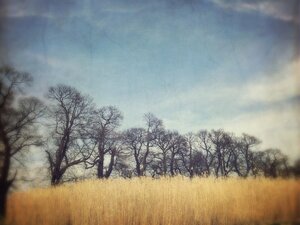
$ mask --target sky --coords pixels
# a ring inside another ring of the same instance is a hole
[[[124,116],[123,129],[135,126],[143,126],[143,113],[151,112],[163,120],[166,128],[184,133],[191,131],[196,132],[201,129],[224,129],[237,134],[246,133],[256,136],[262,140],[261,148],[279,148],[293,159],[300,157],[300,44],[300,1],[294,0],[155,0],[148,1],[136,0],[51,0],[0,0],[0,64],[9,64],[19,70],[28,72],[34,77],[34,83],[28,92],[43,98],[49,87],[61,83],[73,86],[82,92],[91,96],[99,107],[113,105],[119,108]]]

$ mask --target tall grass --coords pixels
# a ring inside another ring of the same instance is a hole
[[[186,178],[177,177],[175,178],[166,178],[154,180],[150,178],[146,178],[127,180],[120,179],[100,180],[93,180],[51,188],[36,189],[25,192],[14,193],[9,197],[7,219],[7,224],[22,225],[122,225],[192,225],[197,224],[210,225],[264,224],[276,222],[291,222],[299,220],[300,212],[300,180],[288,179],[290,180],[278,179],[274,180],[268,179],[242,179],[232,178],[228,179],[196,178],[191,180]]]

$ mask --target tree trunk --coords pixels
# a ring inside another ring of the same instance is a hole
[[[56,151],[55,157],[55,161],[53,171],[51,171],[51,185],[58,185],[60,182],[63,175],[62,171],[61,170],[61,165],[63,160],[63,156],[66,154],[67,144],[66,146],[64,139],[65,141],[65,137],[64,135],[63,140],[60,145]]]
[[[54,186],[59,184],[61,180],[62,175],[60,175],[60,171],[54,171],[53,175],[52,173],[51,181],[51,185],[53,185]]]
[[[62,176],[61,171],[61,164],[62,160],[61,156],[57,153],[56,158],[56,163],[55,163],[53,171],[51,171],[52,175],[51,173],[51,185],[55,185],[59,184]]]
[[[142,176],[142,172],[140,167],[141,167],[140,163],[136,163],[136,166],[137,176],[140,176],[138,177]]]
[[[170,166],[170,170],[171,176],[174,176],[175,175],[174,170],[174,160],[175,156],[173,152],[171,155]]]
[[[6,206],[7,196],[10,185],[6,182],[1,182],[0,185],[0,221],[2,217],[3,218],[4,218],[6,211]]]
[[[193,178],[194,174],[194,170],[193,159],[193,155],[192,148],[190,145],[189,150],[190,148],[189,157],[189,170],[190,178]]]
[[[147,160],[150,150],[150,145],[149,140],[146,145],[146,151],[142,161],[142,165],[143,167],[141,173],[143,174],[141,174],[142,176],[146,174],[147,164]]]
[[[97,175],[99,179],[103,179],[105,177],[104,174],[104,150],[102,146],[99,146],[98,148],[99,158],[97,168]],[[101,145],[100,143],[99,145]]]
[[[167,172],[167,163],[166,154],[164,151],[163,156],[163,175],[166,176]]]
[[[105,178],[109,178],[110,174],[111,175],[114,165],[115,158],[115,154],[116,154],[114,150],[111,154],[110,162],[109,165],[108,169],[105,174]]]
[[[6,135],[3,127],[1,122],[0,124],[0,137],[4,145],[4,153],[3,164],[1,169],[0,180],[0,217],[4,217],[5,216],[6,208],[6,204],[7,194],[10,187],[13,181],[13,178],[10,182],[8,179],[10,166],[10,160],[11,148],[9,142],[9,140]]]
[[[103,159],[99,159],[97,169],[97,174],[98,178],[102,179],[103,178],[104,178],[103,168],[104,166],[104,160]]]

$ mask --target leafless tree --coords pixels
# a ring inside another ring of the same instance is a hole
[[[214,148],[215,160],[214,165],[215,163],[215,174],[217,177],[221,175],[222,176],[224,175],[223,166],[223,161],[222,159],[223,155],[222,144],[222,140],[224,132],[221,130],[212,130],[209,134],[210,141],[212,142]]]
[[[296,177],[300,177],[300,158],[298,158],[294,163],[294,165],[290,167],[290,173],[291,173]]]
[[[186,148],[181,151],[180,152],[182,163],[183,166],[187,172],[190,178],[191,178],[194,176],[195,164],[195,152],[196,154],[195,141],[196,138],[195,135],[191,132],[184,136],[186,145]]]
[[[154,160],[158,163],[154,164],[157,166],[155,167],[157,175],[167,175],[168,171],[168,163],[170,160],[170,154],[172,143],[173,145],[172,139],[172,135],[173,135],[171,131],[167,131],[164,129],[160,129],[157,133],[156,139],[155,140],[155,144],[158,148],[158,152],[155,154],[154,155]]]
[[[234,139],[233,134],[228,133],[223,130],[213,130],[209,133],[209,137],[213,147],[214,153],[214,169],[216,177],[221,176],[228,176],[230,172],[232,172],[234,168],[232,163],[233,159],[233,151],[234,153],[236,147],[234,142],[233,139]]]
[[[261,142],[256,137],[246,134],[242,134],[242,137],[236,138],[235,143],[237,148],[236,149],[233,153],[234,160],[232,161],[236,173],[240,176],[245,177],[249,176],[249,175],[252,170],[253,173],[254,161],[254,150]]]
[[[233,133],[225,132],[224,133],[222,140],[222,158],[223,162],[222,162],[224,174],[224,176],[228,176],[231,173],[235,172],[234,169],[233,163],[234,159],[234,152],[238,151],[238,146],[236,143],[236,137]]]
[[[49,107],[49,114],[50,124],[48,125],[51,130],[48,145],[46,151],[48,159],[51,177],[51,184],[55,185],[61,182],[64,174],[69,168],[82,163],[90,157],[91,152],[88,143],[90,139],[87,131],[90,126],[92,121],[91,112],[93,108],[92,100],[87,96],[82,95],[79,91],[72,87],[64,85],[59,85],[50,88],[47,97],[52,104]]]
[[[144,148],[146,140],[145,139],[145,135],[146,131],[142,128],[131,128],[127,130],[126,130],[123,135],[123,142],[125,149],[129,150],[129,154],[133,155],[135,171],[138,177],[144,175],[143,164],[144,161],[145,163],[145,156],[146,158],[149,152]]]
[[[36,134],[38,128],[37,123],[38,119],[43,115],[44,110],[44,106],[38,99],[31,97],[22,97],[19,95],[23,94],[24,86],[28,85],[32,80],[31,76],[26,73],[19,72],[8,66],[0,67],[0,217],[5,215],[6,201],[8,190],[12,185],[17,175],[17,171],[12,171],[12,162],[16,160],[22,164],[22,156],[30,146],[38,146],[42,144],[40,136]]]
[[[275,178],[279,176],[286,176],[288,172],[287,156],[282,153],[279,149],[267,149],[267,150],[260,152],[259,152],[255,155],[258,156],[254,159],[256,159],[255,163],[258,170],[263,172],[263,175],[267,177],[271,177]]]
[[[155,146],[155,140],[157,137],[158,132],[163,128],[163,122],[154,115],[150,113],[148,113],[144,115],[144,119],[146,124],[145,133],[145,147],[146,147],[144,156],[142,160],[142,169],[144,175],[145,171],[146,173],[147,167],[151,162],[149,161],[150,149],[151,148]]]
[[[209,133],[207,130],[202,130],[198,132],[196,138],[196,145],[199,152],[201,152],[204,159],[203,161],[205,166],[205,173],[208,177],[211,173],[211,168],[213,164],[215,156],[213,153],[212,144]]]
[[[93,144],[97,149],[93,152],[92,156],[86,163],[87,168],[91,168],[97,165],[97,174],[98,178],[108,178],[111,174],[113,170],[113,166],[115,165],[117,156],[120,156],[122,148],[120,141],[120,136],[116,130],[119,127],[123,117],[121,113],[117,108],[112,106],[103,107],[98,110],[94,110],[92,124],[90,133]],[[108,165],[106,166],[104,161],[108,161]]]
[[[181,174],[182,172],[181,158],[179,157],[183,154],[181,153],[187,151],[187,144],[185,138],[176,131],[175,131],[173,132],[172,133],[172,142],[170,150],[170,172],[171,176],[174,176],[176,174]]]

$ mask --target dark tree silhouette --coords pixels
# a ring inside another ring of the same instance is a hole
[[[135,166],[135,171],[137,175],[138,176],[142,176],[144,171],[143,170],[143,166],[144,158],[147,157],[147,152],[144,148],[145,142],[145,135],[146,131],[142,128],[133,128],[126,130],[123,135],[123,144],[125,148],[129,151],[129,154],[133,156]]]
[[[91,168],[97,165],[97,174],[98,178],[108,178],[111,174],[116,161],[116,157],[120,154],[121,148],[119,134],[115,131],[119,127],[123,117],[121,113],[117,108],[112,106],[104,107],[94,111],[93,116],[90,134],[94,145],[96,147],[90,159],[86,161],[86,167]],[[108,162],[108,166],[105,166],[105,158]]]
[[[286,156],[282,154],[280,150],[271,149],[263,151],[259,151],[260,140],[253,136],[246,134],[240,136],[236,136],[232,133],[221,130],[214,130],[210,131],[202,130],[195,134],[189,133],[184,136],[175,131],[166,130],[161,123],[153,136],[153,143],[151,143],[151,148],[147,154],[147,131],[142,128],[133,128],[126,131],[123,136],[123,144],[129,155],[131,155],[134,160],[136,176],[146,175],[143,169],[143,161],[148,153],[147,167],[149,167],[148,171],[152,177],[166,176],[167,175],[173,176],[177,174],[185,175],[190,177],[197,176],[207,176],[226,177],[234,174],[243,177],[262,175],[271,177],[286,176],[293,173],[294,169],[288,166],[288,161]],[[126,177],[133,177],[130,168],[131,162],[127,159],[120,164]]]
[[[253,174],[254,164],[254,154],[253,150],[262,142],[255,137],[247,134],[242,134],[242,137],[236,139],[235,142],[235,146],[236,148],[234,152],[233,150],[233,164],[235,172],[240,176],[245,177],[249,176],[251,170]]]
[[[297,159],[294,163],[294,165],[290,167],[290,171],[294,176],[299,177],[300,177],[300,159]]]
[[[214,171],[215,169],[215,174],[218,178],[218,176],[223,176],[225,175],[223,162],[224,152],[223,147],[223,143],[224,131],[222,130],[212,130],[209,135],[209,137],[213,145],[215,154],[215,163],[214,161],[215,166]]]
[[[69,168],[84,162],[90,157],[91,153],[89,146],[90,139],[87,130],[91,126],[92,118],[91,113],[93,109],[92,100],[87,96],[82,95],[79,91],[72,87],[64,85],[58,85],[58,86],[50,88],[47,96],[52,104],[49,107],[49,118],[51,122],[48,125],[51,130],[50,136],[48,140],[49,145],[46,150],[48,158],[49,166],[51,177],[51,184],[55,185],[61,182],[64,174]]]
[[[91,98],[82,94],[74,88],[66,85],[58,85],[50,88],[47,95],[48,99],[47,122],[45,121],[47,138],[44,147],[47,156],[51,178],[51,184],[55,185],[67,180],[71,167],[84,163],[86,169],[97,167],[97,178],[106,178],[118,174],[123,177],[142,176],[150,175],[154,177],[165,176],[173,176],[179,174],[191,177],[198,176],[208,176],[213,175],[217,177],[229,176],[233,174],[243,177],[264,175],[268,177],[287,176],[291,173],[297,174],[297,166],[294,168],[288,167],[288,158],[277,149],[268,149],[264,151],[259,149],[260,140],[253,136],[246,134],[238,136],[220,129],[208,131],[202,130],[195,134],[191,133],[183,135],[176,131],[170,131],[164,128],[162,120],[150,113],[144,115],[145,126],[141,128],[132,128],[120,133],[118,129],[123,118],[122,113],[115,107],[110,106],[96,109]],[[28,74],[18,72],[8,67],[1,68],[0,93],[0,141],[1,175],[0,179],[1,189],[0,197],[1,205],[1,214],[5,213],[5,203],[7,193],[16,176],[11,169],[11,159],[17,160],[20,153],[32,146],[42,144],[41,139],[36,133],[36,122],[43,115],[44,107],[38,99],[26,97],[20,97],[24,86],[30,83],[32,79]]]
[[[37,134],[37,121],[43,114],[44,110],[44,106],[38,99],[31,97],[22,97],[24,87],[32,82],[32,78],[29,74],[16,71],[16,70],[8,66],[0,67],[0,167],[0,217],[5,215],[6,202],[7,194],[15,179],[18,171],[11,171],[12,160],[22,161],[22,153],[32,146],[37,146],[42,144],[40,137]]]
[[[205,130],[202,130],[198,132],[196,138],[196,147],[201,154],[203,158],[203,163],[205,167],[205,169],[204,173],[208,176],[212,175],[211,174],[211,169],[214,161],[215,155],[213,152],[212,145],[209,132]]]
[[[279,149],[267,149],[267,150],[260,152],[257,153],[256,162],[255,161],[258,170],[263,172],[263,175],[267,177],[271,177],[275,178],[279,176],[287,176],[288,174],[287,156],[282,153]]]
[[[173,142],[172,143],[172,139],[173,133],[170,131],[166,131],[165,129],[161,129],[157,132],[157,136],[155,140],[155,145],[157,146],[158,150],[158,152],[154,155],[154,159],[157,161],[156,166],[156,172],[160,174],[158,175],[167,175],[168,171],[168,165],[170,161],[170,153]]]
[[[176,131],[174,131],[171,136],[172,138],[171,139],[170,158],[170,175],[173,176],[177,174],[181,174],[182,173],[182,169],[180,161],[180,157],[182,154],[183,151],[184,153],[187,149],[187,145],[184,137],[181,135]]]
[[[145,134],[145,153],[142,160],[142,173],[143,175],[146,173],[147,167],[150,163],[149,159],[150,153],[151,148],[154,147],[158,132],[163,128],[163,124],[162,120],[158,119],[156,116],[151,113],[148,113],[144,115],[144,120],[146,125],[145,130],[146,131]]]

